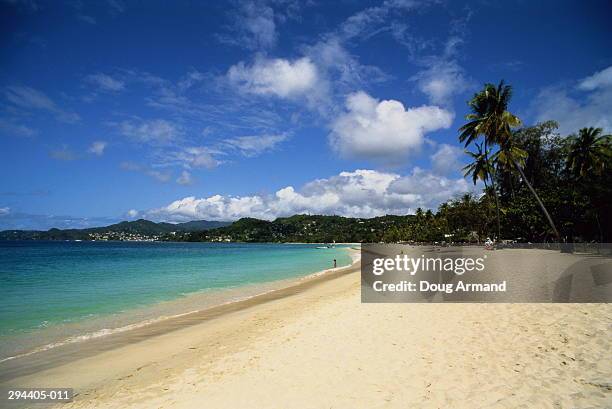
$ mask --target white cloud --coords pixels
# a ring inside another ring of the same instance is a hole
[[[536,98],[533,105],[537,121],[554,120],[559,123],[559,132],[564,135],[573,133],[584,127],[601,127],[607,132],[612,131],[612,81],[612,67],[607,68],[577,82],[575,87],[560,86],[543,88]]]
[[[166,153],[166,160],[170,162],[177,162],[189,168],[200,168],[211,169],[216,167],[222,163],[213,156],[213,154],[221,153],[206,147],[188,147],[179,151]]]
[[[462,149],[458,147],[446,144],[440,144],[435,153],[431,155],[432,170],[437,174],[444,175],[460,171],[463,165],[461,163],[459,159],[464,153]]]
[[[271,48],[276,44],[277,36],[275,17],[275,12],[273,8],[261,1],[243,1],[238,4],[238,8],[233,10],[231,15],[233,22],[230,28],[232,32],[231,34],[222,34],[217,36],[219,40],[223,43],[255,50]]]
[[[179,177],[180,178],[177,178],[176,182],[181,185],[189,185],[193,184],[193,180],[192,176],[189,172],[185,171],[183,171]]]
[[[125,83],[106,74],[100,73],[95,73],[97,74],[92,74],[86,77],[86,80],[96,86],[99,90],[107,92],[117,92],[123,90],[125,87]]]
[[[396,179],[389,187],[389,191],[401,195],[414,195],[416,200],[420,207],[427,208],[433,208],[432,204],[439,204],[459,195],[473,191],[474,188],[463,178],[452,179],[445,177],[436,175],[430,172],[416,167],[410,175]]]
[[[250,44],[252,48],[266,48],[274,46],[277,38],[276,29],[276,25],[274,21],[274,12],[272,8],[267,6],[261,6],[253,2],[244,2],[243,15],[240,21],[245,33],[245,37],[251,39]]]
[[[285,187],[270,195],[236,196],[228,196],[216,195],[204,198],[188,197],[172,202],[167,206],[146,212],[148,218],[156,220],[181,221],[198,219],[217,220],[235,220],[242,217],[253,217],[270,220],[280,217],[301,213],[312,214],[333,214],[354,217],[372,217],[387,214],[404,214],[413,213],[418,207],[432,208],[456,195],[470,191],[470,187],[464,179],[449,179],[415,168],[411,175],[405,176],[372,170],[356,170],[352,172],[344,172],[326,179],[318,179],[306,184],[299,191],[291,186]]]
[[[578,85],[578,89],[585,91],[592,91],[601,88],[607,88],[612,86],[612,66],[609,67],[590,76],[580,81]]]
[[[386,21],[390,13],[397,10],[404,11],[410,10],[420,5],[422,2],[411,0],[388,0],[383,2],[380,6],[375,6],[364,9],[352,15],[341,24],[337,34],[344,39],[350,39],[356,37],[368,37],[376,33],[380,24]]]
[[[427,95],[431,103],[435,104],[448,105],[452,103],[451,97],[468,89],[469,82],[465,77],[463,70],[455,61],[445,61],[441,60],[434,63],[428,68],[417,73],[412,79],[416,81],[420,91]]]
[[[251,157],[259,155],[266,151],[271,150],[277,145],[287,139],[287,135],[266,135],[244,136],[227,139],[225,142],[231,148],[239,150],[244,156]]]
[[[303,95],[314,90],[317,85],[318,79],[317,68],[307,56],[293,61],[282,59],[257,59],[254,64],[249,66],[241,62],[231,67],[228,72],[230,82],[245,92],[261,95],[271,95],[282,98],[292,98]]]
[[[330,135],[330,142],[333,148],[343,156],[379,160],[383,159],[393,161],[400,159],[419,149],[423,142],[425,133],[450,127],[453,119],[453,113],[436,106],[423,106],[406,109],[401,102],[394,100],[386,100],[380,101],[361,91],[349,95],[346,100],[347,112],[339,116],[332,124],[332,131]]]
[[[277,29],[279,25],[290,19],[299,19],[301,8],[313,4],[309,2],[296,0],[239,0],[232,3],[238,6],[230,10],[230,14],[232,22],[229,28],[232,33],[216,35],[221,42],[232,45],[254,50],[261,50],[271,48],[276,45],[278,38],[278,34]]]
[[[135,120],[131,121],[127,120],[123,121],[116,125],[120,133],[124,135],[132,138],[140,142],[162,145],[167,145],[174,141],[182,135],[181,129],[175,124],[169,121],[161,119],[155,119],[151,120]]]
[[[3,207],[1,208],[0,209],[0,216],[7,215],[10,213],[10,208],[8,207]]]
[[[88,152],[96,155],[99,156],[103,155],[104,152],[107,145],[107,142],[103,141],[94,141],[90,146],[88,150]]]
[[[417,85],[420,91],[428,96],[430,103],[448,106],[452,105],[452,97],[463,92],[474,86],[473,81],[469,79],[464,70],[457,61],[460,56],[461,47],[464,43],[464,38],[466,34],[468,24],[473,14],[469,7],[466,7],[467,11],[466,15],[450,22],[450,27],[451,35],[447,38],[443,48],[439,54],[420,57],[416,57],[416,62],[424,68],[411,78]]]
[[[139,214],[139,212],[135,209],[130,209],[126,214],[127,217],[132,218],[136,218]]]
[[[7,100],[16,106],[28,110],[41,110],[53,113],[57,119],[63,122],[72,123],[79,121],[80,117],[76,113],[63,110],[56,103],[43,93],[30,87],[22,86],[10,86],[6,88],[4,93]]]
[[[305,53],[316,65],[319,69],[327,74],[327,77],[333,79],[329,82],[336,86],[354,89],[355,86],[362,86],[368,83],[386,81],[389,77],[382,70],[374,66],[364,65],[344,47],[339,37],[335,36],[331,36],[311,46],[305,48]]]

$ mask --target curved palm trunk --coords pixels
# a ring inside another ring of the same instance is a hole
[[[522,178],[536,199],[542,211],[546,217],[559,243],[561,242],[561,238],[559,233],[550,215],[535,190],[530,183],[526,177],[522,169],[516,160],[513,160],[513,163],[519,172]]]
[[[496,188],[495,178],[495,174],[494,173],[491,177],[491,183],[494,194],[496,206],[497,229],[497,240],[501,240],[501,231],[500,216],[499,203],[498,194]]]
[[[494,167],[492,167],[493,173],[490,177],[495,199],[496,206],[497,228],[497,240],[501,240],[501,228],[500,221],[499,202],[498,197],[495,180],[495,174]],[[484,150],[485,154],[485,159],[488,164],[489,160],[487,150],[488,143],[485,138]]]
[[[487,196],[487,201],[486,208],[487,212],[486,213],[486,222],[484,227],[484,231],[479,233],[487,233],[488,235],[489,222],[490,216],[490,212],[489,199]],[[488,187],[487,183],[486,178],[482,180],[485,186],[485,193],[488,197]],[[480,244],[480,236],[478,239],[478,244]]]

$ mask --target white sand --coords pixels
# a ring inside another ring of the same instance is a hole
[[[76,387],[80,392],[75,402],[62,408],[413,408],[567,408],[612,408],[612,304],[360,304],[359,273],[355,272],[320,284],[296,294],[227,314],[221,317],[38,373],[20,380],[20,384],[34,384],[42,379],[52,380],[49,384]]]

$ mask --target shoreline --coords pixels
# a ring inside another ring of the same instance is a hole
[[[353,248],[347,248],[351,261],[350,265],[327,269],[301,276],[251,285],[241,286],[215,291],[228,297],[227,293],[233,291],[239,292],[245,288],[254,289],[266,288],[264,291],[228,299],[194,310],[167,316],[162,315],[155,318],[129,324],[121,327],[109,329],[104,328],[96,331],[79,335],[38,347],[33,350],[0,359],[0,386],[12,377],[17,377],[34,373],[42,368],[52,367],[66,359],[65,363],[88,356],[101,350],[107,350],[126,345],[133,336],[142,339],[159,335],[201,322],[222,317],[226,313],[238,311],[259,304],[289,296],[324,281],[358,270],[360,259],[359,251]],[[177,302],[179,299],[157,303],[155,306]],[[185,296],[188,298],[202,295],[203,291]],[[19,368],[24,360],[30,362],[25,362],[25,368]],[[50,357],[38,357],[39,354],[44,355],[49,353]],[[122,340],[123,335],[126,339]]]
[[[299,409],[326,407],[451,407],[463,409],[479,407],[608,407],[612,399],[612,391],[609,387],[612,363],[608,358],[612,343],[609,329],[612,322],[612,304],[511,304],[361,303],[359,264],[304,280],[292,287],[174,321],[169,325],[157,325],[123,334],[113,343],[85,343],[92,349],[67,357],[58,356],[56,361],[32,362],[33,373],[3,381],[1,386],[24,387],[74,387],[76,394],[74,402],[61,405],[64,409],[97,408],[147,408],[186,409],[201,406],[204,401],[208,408],[245,407],[291,407]]]
[[[217,306],[247,299],[272,291],[293,285],[303,279],[333,271],[333,267],[301,275],[259,282],[252,282],[217,288],[209,288],[177,295],[176,297],[130,308],[108,314],[88,316],[72,322],[68,321],[55,323],[48,327],[41,327],[30,332],[17,333],[5,336],[6,346],[10,344],[21,345],[22,349],[5,348],[0,357],[0,363],[47,351],[61,346],[83,342],[124,332],[194,313]],[[345,251],[350,259],[349,263],[354,263],[355,248],[345,247]],[[41,337],[48,342],[27,345],[32,338]],[[349,267],[348,265],[337,268]]]

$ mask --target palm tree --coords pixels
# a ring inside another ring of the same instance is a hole
[[[502,117],[505,110],[499,111],[499,100],[504,98],[509,99],[511,92],[511,88],[504,85],[502,80],[497,88],[492,84],[486,84],[483,90],[476,94],[468,103],[472,112],[465,117],[470,121],[459,129],[461,133],[459,136],[459,141],[465,143],[465,147],[476,141],[481,135],[484,136],[484,161],[489,163],[489,147],[498,142],[496,129],[499,129],[498,119]],[[496,184],[495,166],[491,166],[489,176],[495,199],[496,208],[498,240],[501,237],[501,227],[500,222],[499,199]]]
[[[567,168],[574,176],[578,181],[582,181],[593,176],[598,176],[602,175],[612,160],[612,135],[602,135],[603,129],[590,127],[580,129],[577,136],[572,134],[567,140],[567,150],[568,148],[566,163]],[[593,208],[599,232],[600,241],[603,241],[603,232],[600,223],[600,216],[596,206]]]
[[[478,180],[482,180],[485,186],[485,197],[493,193],[496,197],[496,193],[491,191],[487,182],[491,179],[494,172],[494,163],[489,157],[490,150],[484,151],[483,147],[483,143],[475,143],[477,150],[475,153],[467,150],[465,152],[474,160],[463,168],[465,178],[472,176],[473,183],[475,186]],[[500,228],[499,207],[496,206],[497,214],[497,220],[498,236],[500,232]],[[487,205],[487,218],[489,215],[489,208]]]
[[[612,135],[602,135],[603,131],[602,128],[596,128],[591,127],[580,129],[578,135],[574,135],[568,138],[568,146],[569,150],[567,160],[567,165],[578,180],[586,177],[590,174],[600,175],[605,169],[606,165],[612,159],[610,142]]]
[[[469,103],[472,112],[465,117],[470,121],[460,128],[461,133],[459,137],[460,141],[468,145],[482,135],[484,139],[484,152],[488,159],[487,147],[497,145],[499,149],[495,158],[502,165],[512,165],[519,173],[538,203],[558,240],[560,240],[560,236],[550,215],[534,188],[526,177],[522,168],[527,153],[516,146],[513,140],[512,128],[522,125],[520,119],[507,110],[512,94],[512,88],[502,80],[497,86],[493,84],[485,84],[484,89],[475,95]],[[495,173],[491,177],[493,190],[495,190]],[[499,206],[496,192],[496,204],[499,212]]]
[[[465,177],[471,176],[475,186],[478,180],[482,180],[485,186],[485,190],[489,189],[487,182],[490,179],[493,172],[493,163],[488,157],[490,150],[484,151],[482,142],[481,144],[476,143],[477,152],[465,151],[468,155],[472,157],[473,161],[463,168]]]

